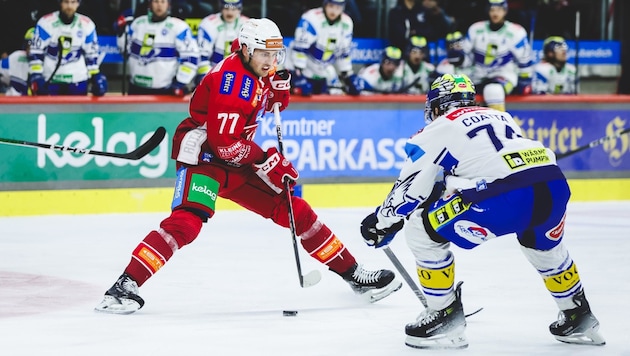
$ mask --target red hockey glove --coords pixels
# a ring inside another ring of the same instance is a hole
[[[281,103],[280,110],[281,112],[287,107],[289,103],[290,91],[291,87],[290,83],[291,79],[291,75],[289,71],[285,70],[280,70],[275,73],[270,79],[271,88],[268,95],[268,100],[266,106],[266,110],[270,112],[273,110],[273,105],[276,103]]]
[[[280,154],[276,148],[273,147],[268,149],[266,155],[267,157],[265,161],[259,164],[252,164],[257,175],[271,188],[278,194],[282,192],[285,188],[285,179],[289,179],[289,186],[292,187],[296,184],[299,174],[290,162]]]

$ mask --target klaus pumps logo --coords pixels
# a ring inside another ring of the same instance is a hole
[[[56,168],[63,168],[67,166],[75,168],[87,168],[94,163],[97,167],[120,167],[129,166],[134,167],[139,166],[138,173],[145,178],[158,178],[163,176],[167,170],[169,161],[168,152],[168,138],[165,138],[152,155],[150,154],[137,161],[108,157],[83,154],[78,155],[68,151],[61,152],[44,149],[37,149],[37,167],[45,168],[49,162]],[[114,132],[108,137],[104,137],[104,119],[100,117],[94,117],[91,121],[93,133],[78,131],[69,132],[64,139],[58,132],[47,133],[47,116],[41,113],[38,117],[37,136],[37,141],[45,144],[69,146],[93,150],[113,152],[122,151],[128,152],[133,150],[148,139],[154,132],[149,132],[139,139],[135,132]]]

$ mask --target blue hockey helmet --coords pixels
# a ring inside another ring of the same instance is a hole
[[[557,36],[551,36],[546,39],[543,43],[543,50],[545,54],[549,52],[553,52],[556,48],[559,48],[568,49],[568,46],[566,42],[563,37]]]
[[[433,81],[426,96],[425,109],[425,121],[427,125],[449,109],[455,107],[464,107],[477,105],[475,99],[476,91],[475,86],[469,77],[463,74],[444,74]]]
[[[234,8],[240,10],[242,10],[243,6],[242,0],[220,0],[221,9],[222,8]]]
[[[324,0],[323,2],[323,6],[327,5],[328,4],[341,5],[339,6],[345,7],[346,1],[344,0]]]
[[[508,1],[506,0],[488,0],[488,9],[491,7],[498,6],[503,7],[506,11],[508,8]]]

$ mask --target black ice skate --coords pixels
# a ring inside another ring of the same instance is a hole
[[[591,311],[583,290],[572,297],[574,302],[577,306],[577,308],[561,311],[559,314],[559,320],[552,323],[549,327],[550,331],[556,339],[562,342],[574,344],[605,345],[605,340],[598,332],[599,326],[599,322]]]
[[[123,273],[109,290],[106,291],[103,301],[95,307],[96,311],[114,314],[130,314],[140,309],[144,304],[144,300],[138,295],[139,291],[137,283],[127,274]]]
[[[356,264],[347,271],[341,274],[341,277],[348,282],[355,293],[365,297],[368,301],[373,303],[386,297],[392,293],[398,290],[402,287],[402,282],[395,280],[395,275],[392,271],[383,269],[382,270],[372,271],[366,270],[360,265]]]
[[[459,282],[455,289],[456,300],[447,307],[441,310],[433,310],[429,308],[425,309],[418,317],[416,322],[406,325],[405,330],[407,337],[405,341],[406,345],[414,348],[427,349],[459,349],[468,347],[468,342],[464,333],[466,325],[465,316],[461,300],[461,284],[464,282]]]

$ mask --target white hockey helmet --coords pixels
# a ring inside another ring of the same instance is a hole
[[[247,50],[250,56],[253,56],[255,49],[268,50],[275,50],[280,51],[277,60],[280,65],[284,60],[286,51],[281,33],[277,25],[272,21],[266,18],[258,19],[253,18],[245,22],[241,28],[238,37],[239,44],[241,49],[243,45],[247,45]]]

